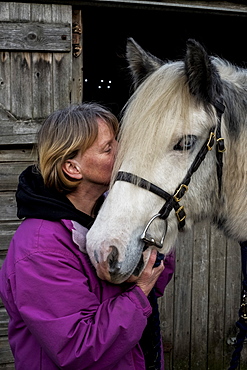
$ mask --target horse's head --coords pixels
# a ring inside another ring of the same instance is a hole
[[[168,253],[174,245],[179,226],[185,226],[180,221],[186,214],[185,227],[189,227],[196,222],[208,216],[215,217],[218,209],[218,185],[215,146],[213,146],[210,132],[214,132],[218,121],[218,107],[221,111],[222,83],[215,59],[209,57],[203,47],[193,40],[189,40],[184,61],[172,62],[164,62],[144,50],[131,38],[127,45],[127,57],[132,75],[135,90],[124,112],[119,141],[119,151],[117,155],[110,192],[93,226],[87,236],[87,251],[100,277],[114,283],[120,283],[127,280],[133,281],[140,275],[153,247],[159,249],[164,253]],[[179,187],[194,164],[196,158],[200,157],[201,148],[207,146],[210,151],[196,168],[186,186]],[[143,179],[153,184],[150,189]],[[162,191],[148,191],[158,187]],[[133,175],[118,174],[128,172]],[[175,192],[178,199],[174,201]]]

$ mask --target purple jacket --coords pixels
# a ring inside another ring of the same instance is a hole
[[[113,285],[98,278],[92,265],[86,253],[84,252],[87,229],[76,222],[68,220],[50,221],[39,219],[29,218],[22,222],[11,242],[8,253],[0,273],[0,295],[10,317],[9,328],[9,342],[15,358],[16,370],[50,370],[57,369],[80,370],[84,369],[97,370],[145,370],[145,365],[142,351],[138,343],[141,337],[151,311],[149,301],[140,288],[132,284]],[[159,279],[156,287],[159,295],[163,294],[165,287],[171,279],[174,269],[174,256],[170,255],[165,262],[166,267]]]

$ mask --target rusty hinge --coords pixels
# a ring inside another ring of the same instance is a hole
[[[76,22],[72,24],[72,40],[73,56],[75,57],[79,57],[82,51],[81,41],[81,37],[82,31],[81,26],[79,25],[80,24]]]

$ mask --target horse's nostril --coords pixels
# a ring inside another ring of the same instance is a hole
[[[110,273],[114,273],[115,272],[121,268],[121,264],[118,260],[119,254],[118,250],[115,246],[111,246],[112,250],[107,259],[107,260],[109,264],[109,269]]]
[[[94,251],[94,257],[96,262],[99,263],[99,259],[97,251]]]

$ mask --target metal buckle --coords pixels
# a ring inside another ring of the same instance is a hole
[[[184,184],[181,184],[179,188],[173,196],[174,200],[177,202],[179,202],[187,191],[188,190],[188,186]],[[182,196],[179,198],[177,196],[179,193],[184,187],[185,190]]]
[[[161,215],[162,214],[158,213],[151,218],[147,224],[140,238],[147,246],[156,246],[156,247],[161,249],[163,246],[164,240],[166,235],[167,227],[167,222],[165,219],[165,230],[163,235],[160,241],[156,241],[151,235],[147,233],[147,231],[153,221]]]
[[[180,219],[179,213],[183,210],[184,210],[184,206],[181,206],[180,208],[175,211],[178,221],[179,222],[181,222],[185,220],[186,216],[185,210],[184,212],[184,216],[181,218]]]
[[[217,141],[219,143],[218,152],[222,153],[226,151],[226,149],[224,145],[224,138],[218,138]],[[220,149],[221,142],[220,144],[221,141],[222,143],[222,149]]]
[[[214,132],[210,132],[209,141],[208,139],[207,146],[208,150],[211,151],[214,144],[215,133]]]

